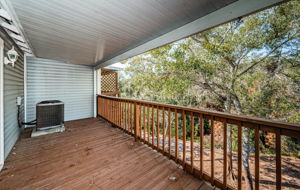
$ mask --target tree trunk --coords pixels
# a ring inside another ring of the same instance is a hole
[[[253,184],[252,177],[250,171],[249,161],[250,149],[250,129],[246,128],[244,130],[243,128],[242,139],[242,161],[243,169],[244,169],[243,173],[245,180],[246,185],[246,189],[251,190],[253,189]],[[235,94],[233,97],[233,102],[236,110],[239,114],[243,114],[242,108],[239,100],[237,96]]]
[[[228,125],[227,130],[227,147],[225,147],[223,148],[227,148],[227,176],[229,176],[231,180],[235,180],[235,177],[233,173],[233,169],[232,152],[232,126],[230,125]],[[230,113],[231,107],[231,95],[229,94],[226,99],[225,104],[225,112]]]

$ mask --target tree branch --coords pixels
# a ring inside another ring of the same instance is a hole
[[[269,53],[259,60],[255,62],[243,71],[237,75],[237,78],[248,72],[248,71],[254,67],[262,61],[264,60],[279,48],[281,47],[288,42],[293,39],[294,39],[300,35],[298,34],[299,35],[295,35],[292,37],[287,39],[277,46],[271,51]]]

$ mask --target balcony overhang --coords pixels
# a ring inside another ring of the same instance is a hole
[[[161,46],[196,33],[274,5],[283,2],[283,0],[205,0],[184,1],[182,0],[162,1],[153,1],[143,0],[134,2],[129,0],[119,1],[115,0],[111,1],[57,1],[6,0],[1,0],[1,4],[5,3],[14,21],[29,45],[34,55],[40,57],[78,64],[90,65],[96,68],[101,68]]]

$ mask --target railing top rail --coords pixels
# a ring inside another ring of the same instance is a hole
[[[98,97],[109,99],[122,101],[134,103],[149,105],[163,107],[190,112],[207,115],[215,117],[218,117],[226,119],[237,120],[237,121],[249,123],[256,124],[264,126],[268,126],[283,129],[287,129],[295,131],[300,132],[300,124],[286,123],[286,122],[264,119],[260,118],[241,115],[231,114],[223,112],[206,110],[202,109],[188,107],[173,105],[160,103],[149,101],[132,99],[126,98],[114,97],[102,95],[98,95]]]

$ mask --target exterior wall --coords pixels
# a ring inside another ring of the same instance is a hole
[[[36,103],[45,100],[60,100],[64,102],[65,112],[65,121],[74,120],[85,118],[94,117],[94,71],[92,67],[74,64],[72,64],[46,59],[31,57],[26,57],[26,107],[26,121],[30,121],[36,119]]]
[[[4,29],[0,27],[0,36],[4,42],[4,56],[7,56],[6,53],[9,50],[14,46],[15,50],[19,53],[19,57],[13,68],[11,64],[2,66],[4,67],[3,75],[4,81],[4,153],[5,159],[13,147],[15,143],[19,137],[21,129],[18,126],[17,116],[17,112],[16,97],[20,96],[24,99],[24,57],[23,53],[8,35]],[[24,118],[24,105],[22,101],[21,111],[21,115],[20,119],[23,120]]]

